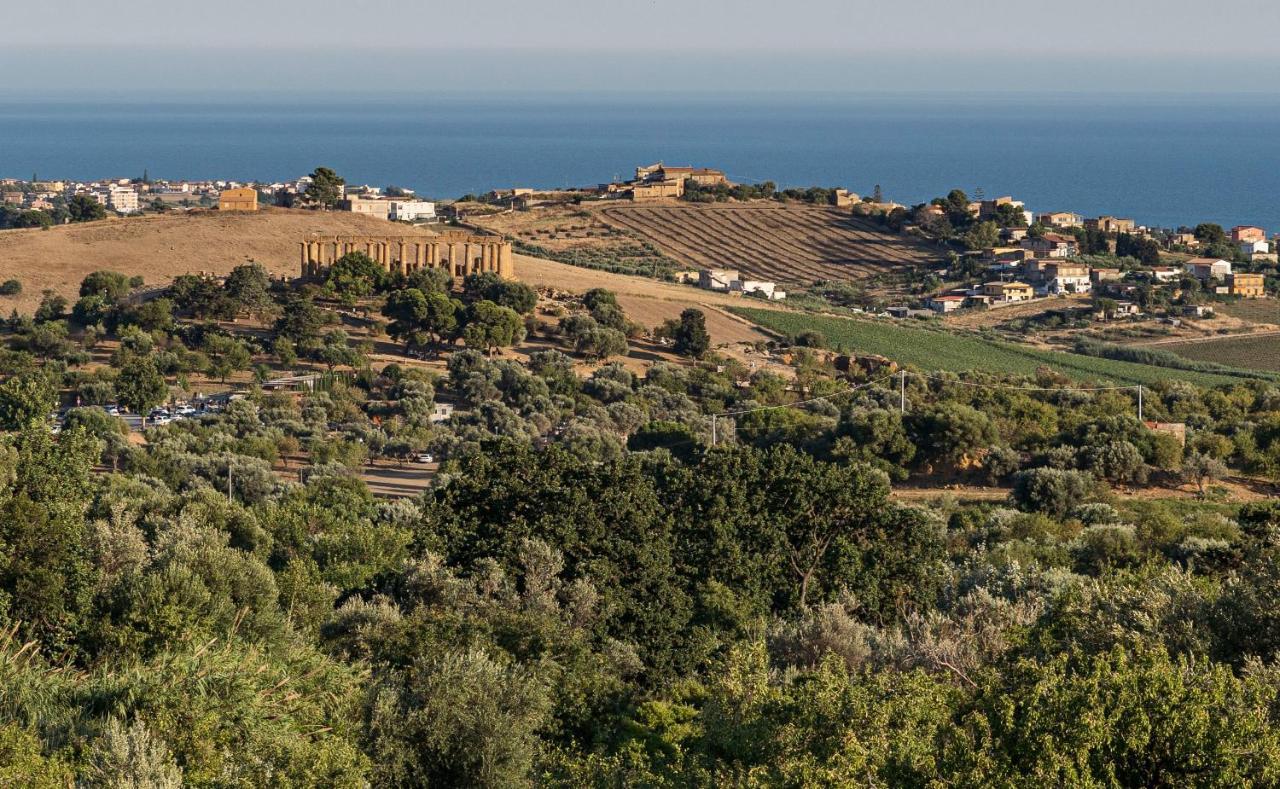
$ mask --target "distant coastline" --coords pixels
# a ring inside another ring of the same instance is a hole
[[[286,179],[325,163],[358,182],[402,185],[439,199],[512,186],[555,188],[600,182],[642,160],[715,164],[738,181],[773,180],[781,186],[843,186],[864,194],[880,183],[887,197],[906,204],[922,202],[956,187],[989,195],[1017,194],[1035,211],[1065,210],[1131,216],[1143,224],[1169,226],[1210,220],[1228,226],[1247,222],[1280,231],[1280,211],[1272,207],[1280,187],[1280,97],[1270,95],[952,94],[651,95],[481,94],[440,93],[431,95],[373,94],[361,97],[226,95],[182,102],[121,97],[106,101],[0,99],[0,176],[89,179],[111,175],[192,178]]]

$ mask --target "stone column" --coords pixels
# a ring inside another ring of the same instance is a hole
[[[515,278],[511,246],[504,242],[499,246],[499,262],[498,271],[501,276],[505,278],[511,279]]]

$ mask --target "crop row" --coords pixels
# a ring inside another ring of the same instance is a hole
[[[1041,368],[1049,368],[1078,381],[1109,382],[1120,385],[1151,384],[1164,380],[1177,379],[1207,386],[1241,383],[1244,379],[1228,375],[1188,371],[1061,352],[1052,352],[988,339],[927,328],[906,326],[885,320],[870,320],[822,316],[805,313],[776,311],[733,307],[732,311],[765,328],[784,336],[793,336],[806,331],[817,331],[823,335],[829,346],[855,353],[877,354],[925,370],[961,373],[972,371],[1032,376]]]
[[[879,231],[841,212],[820,208],[711,208],[673,205],[667,206],[612,208],[605,212],[607,220],[655,243],[672,255],[694,266],[738,268],[749,274],[791,283],[860,277],[901,265],[915,265],[930,259],[929,252],[911,241]]]

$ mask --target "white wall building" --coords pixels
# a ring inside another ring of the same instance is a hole
[[[111,209],[120,213],[133,213],[138,211],[140,206],[138,193],[131,187],[113,186],[107,194],[107,204]]]
[[[435,202],[417,200],[397,200],[390,203],[389,218],[393,221],[404,221],[427,220],[436,219]]]
[[[755,293],[762,295],[769,300],[780,300],[785,298],[785,292],[777,290],[777,286],[775,282],[735,279],[730,282],[730,291],[739,292],[745,295]]]
[[[1258,240],[1254,241],[1241,241],[1238,245],[1241,250],[1247,255],[1260,254],[1268,254],[1271,250],[1270,242],[1263,240]]]

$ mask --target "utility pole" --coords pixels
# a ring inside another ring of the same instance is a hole
[[[1138,418],[1140,422],[1144,421],[1143,408],[1143,385],[1137,385],[1137,400]]]
[[[232,469],[230,459],[228,459],[228,468],[227,472],[228,482],[228,486],[227,490],[228,494],[228,502],[233,503],[232,488]]]
[[[900,384],[900,413],[905,415],[905,407],[906,403],[905,392],[905,369],[899,372]]]
[[[717,415],[713,414],[711,426],[712,426],[712,446],[715,447],[717,443]]]

